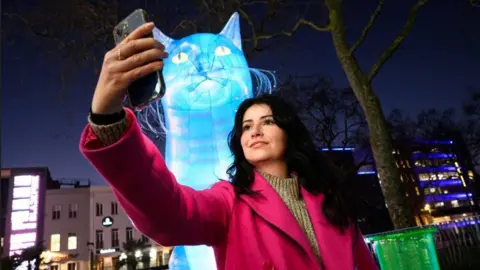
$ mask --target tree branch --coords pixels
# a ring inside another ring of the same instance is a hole
[[[414,6],[410,10],[407,20],[400,33],[381,55],[372,68],[368,75],[367,80],[367,85],[371,85],[371,83],[385,63],[390,59],[405,39],[413,27],[415,21],[418,13],[418,10],[428,2],[428,0],[418,0]]]
[[[362,31],[361,35],[360,36],[350,49],[350,56],[351,54],[352,56],[355,51],[363,42],[365,40],[368,33],[370,31],[379,15],[384,3],[384,0],[379,0],[378,4],[374,12],[370,17],[370,18],[367,24]]]
[[[317,26],[314,22],[306,20],[303,18],[299,19],[290,31],[280,31],[276,33],[268,34],[262,33],[261,35],[256,31],[255,26],[253,20],[242,8],[238,8],[238,11],[241,17],[245,19],[252,29],[252,38],[248,39],[243,39],[243,41],[247,42],[251,41],[253,44],[253,48],[256,49],[260,40],[272,39],[277,37],[284,36],[290,37],[294,35],[301,25],[305,25],[317,31],[322,32],[327,32],[330,30],[329,26]]]
[[[280,36],[285,36],[292,37],[301,25],[305,25],[308,26],[316,31],[321,32],[326,32],[330,31],[330,27],[328,26],[319,26],[312,22],[304,19],[303,18],[298,20],[294,27],[289,31],[283,31],[276,33],[268,35],[263,35],[258,37],[258,39],[262,40],[263,39],[268,39]]]

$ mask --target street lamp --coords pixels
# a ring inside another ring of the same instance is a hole
[[[89,248],[90,256],[89,255],[90,263],[90,270],[94,270],[94,243],[92,242],[87,242],[87,247]]]

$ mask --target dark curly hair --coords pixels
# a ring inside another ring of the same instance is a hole
[[[285,157],[289,172],[296,172],[298,176],[300,185],[309,192],[315,194],[324,194],[325,198],[323,205],[323,212],[327,219],[331,224],[342,232],[351,225],[356,225],[356,217],[344,194],[344,190],[341,179],[338,179],[331,164],[324,154],[316,149],[311,136],[306,127],[290,105],[282,99],[276,96],[270,95],[263,95],[258,97],[247,99],[241,103],[236,113],[234,126],[229,135],[229,147],[233,155],[234,160],[227,170],[231,182],[235,188],[237,195],[244,194],[253,195],[255,192],[250,189],[254,179],[254,166],[247,161],[242,148],[240,140],[243,131],[242,126],[243,117],[248,108],[254,105],[268,105],[272,112],[274,121],[287,135],[287,145]]]

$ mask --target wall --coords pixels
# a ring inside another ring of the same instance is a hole
[[[51,239],[52,234],[60,234],[60,249],[59,253],[63,255],[76,255],[71,259],[62,260],[62,265],[61,269],[65,268],[69,261],[79,262],[79,269],[87,269],[80,266],[87,265],[89,258],[89,251],[86,243],[90,241],[90,221],[91,217],[90,210],[90,192],[87,186],[82,188],[72,188],[47,190],[45,205],[45,228],[44,230],[45,244],[46,249],[52,250]],[[69,234],[74,234],[77,238],[77,247],[73,250],[68,250],[68,238]],[[76,215],[73,210],[71,215],[69,215],[71,205],[76,208]],[[54,215],[54,207],[57,211],[60,207],[60,216]]]

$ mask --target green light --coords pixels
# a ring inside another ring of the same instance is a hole
[[[429,228],[413,228],[397,231],[369,236],[366,238],[372,243],[380,264],[381,270],[414,270],[440,270],[440,268],[436,252],[433,236],[438,230],[435,228],[427,227]]]

